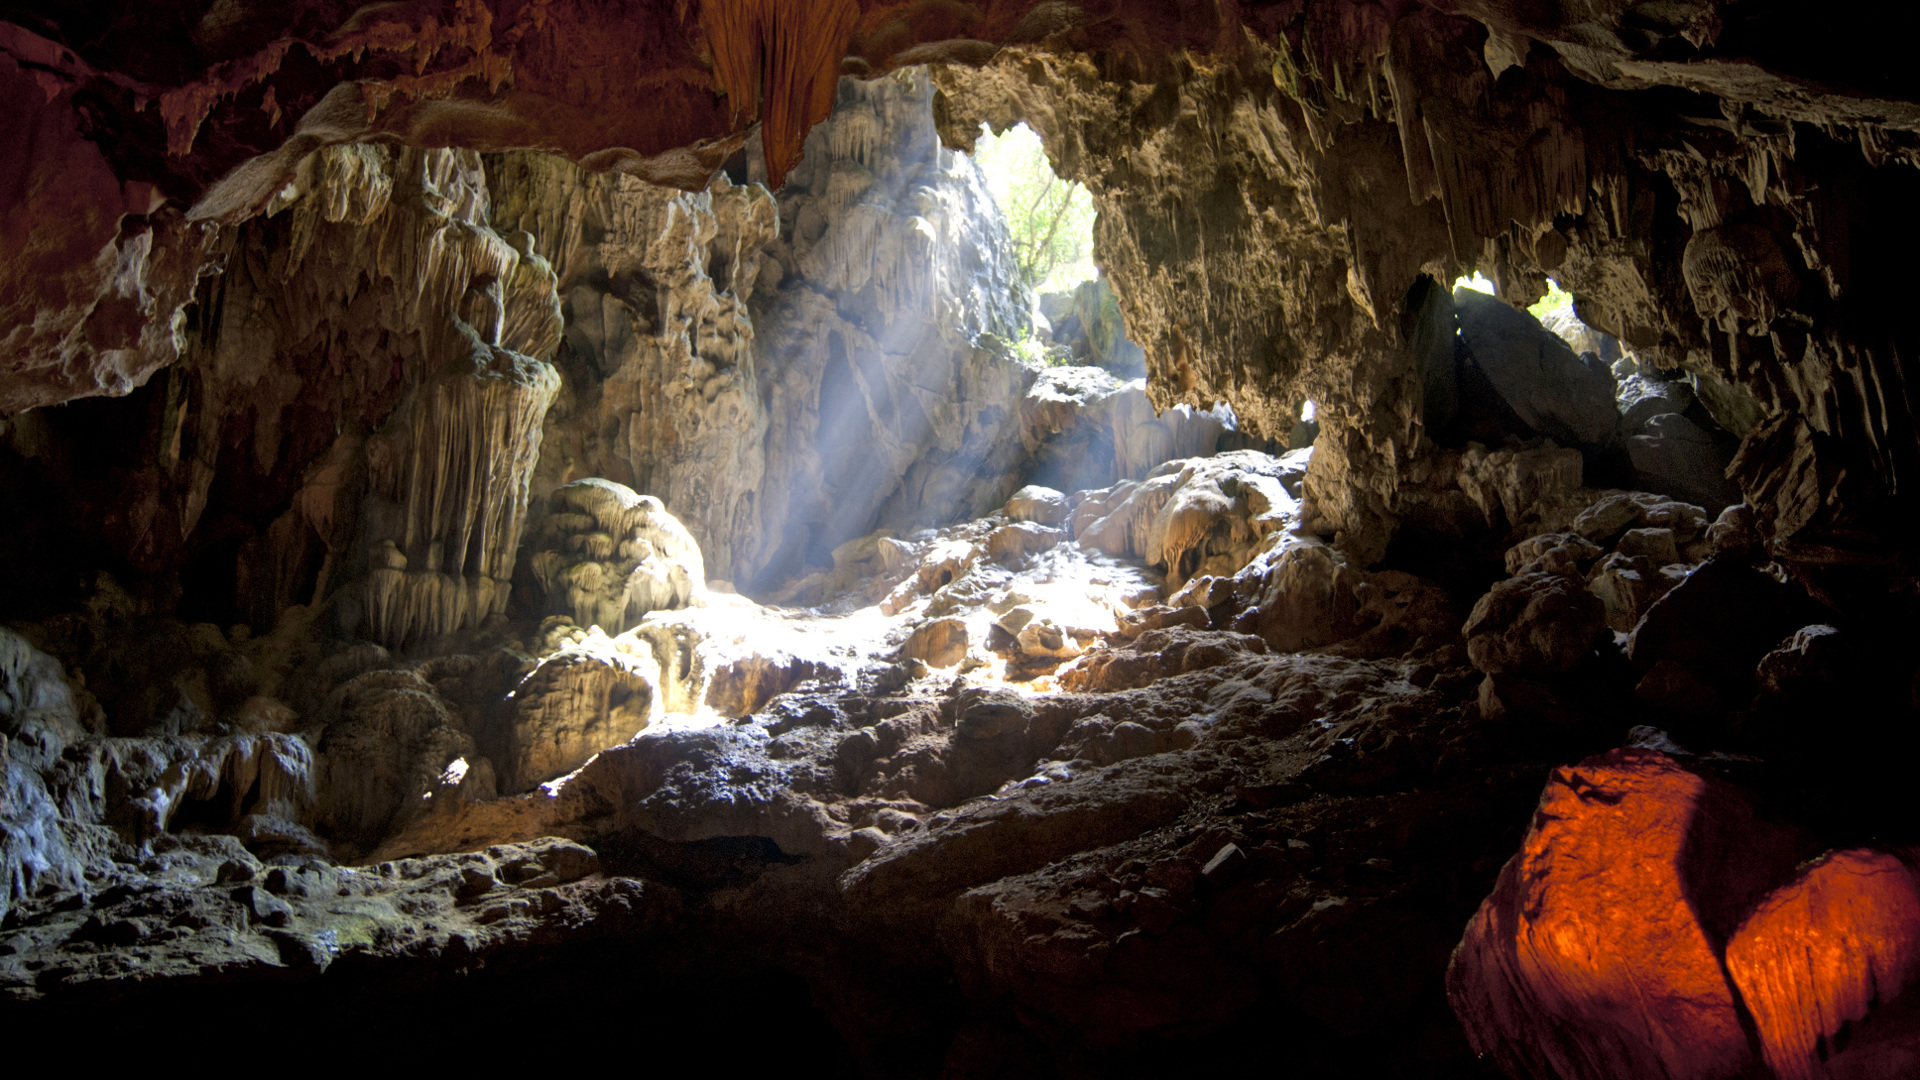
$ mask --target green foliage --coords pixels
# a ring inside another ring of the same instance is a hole
[[[1538,319],[1543,319],[1550,313],[1562,310],[1571,310],[1573,303],[1573,294],[1561,290],[1553,280],[1548,279],[1549,292],[1526,310]]]
[[[1010,343],[1010,349],[1019,359],[1030,365],[1059,366],[1071,366],[1075,361],[1065,348],[1046,341],[1038,337],[1031,326],[1022,327],[1018,340]]]
[[[1022,123],[997,136],[983,129],[973,157],[987,178],[989,187],[1006,217],[1015,247],[1020,271],[1029,285],[1040,291],[1064,291],[1097,275],[1092,259],[1094,209],[1090,193],[1084,186],[1054,175],[1037,134]]]

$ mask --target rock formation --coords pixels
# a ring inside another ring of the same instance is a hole
[[[1905,312],[1920,116],[1900,37],[1869,9],[1808,13],[1773,4],[1512,5],[1480,0],[1250,4],[700,0],[686,5],[442,0],[360,5],[108,1],[9,8],[0,38],[0,562],[0,1015],[44,1041],[204,1030],[207,1015],[292,1015],[344,1032],[583,1019],[701,985],[805,1061],[869,1076],[1161,1075],[1289,1067],[1306,1075],[1901,1077],[1920,1069],[1920,837],[1907,796],[1919,705],[1911,493],[1920,446],[1904,370],[1920,344]],[[1100,280],[1064,299],[1026,296],[967,145],[1018,121],[1036,129],[1057,172],[1093,191]],[[1015,355],[1030,329],[1094,367],[1039,368]],[[1574,302],[1541,323],[1524,312],[1552,279]]]

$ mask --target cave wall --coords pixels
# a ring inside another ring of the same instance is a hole
[[[984,67],[941,69],[943,136],[964,146],[979,123],[1028,122],[1041,131],[1057,169],[1090,185],[1102,212],[1097,257],[1113,277],[1133,331],[1146,342],[1156,402],[1225,396],[1253,429],[1280,434],[1300,398],[1316,400],[1325,426],[1310,487],[1327,525],[1364,557],[1377,559],[1398,524],[1421,515],[1434,433],[1424,431],[1412,338],[1421,274],[1444,281],[1477,266],[1516,304],[1537,298],[1548,274],[1574,294],[1581,319],[1620,338],[1644,363],[1690,380],[1717,424],[1745,440],[1731,473],[1776,537],[1827,548],[1902,520],[1897,494],[1915,447],[1903,358],[1914,346],[1888,291],[1905,278],[1895,252],[1910,226],[1907,108],[1868,76],[1799,75],[1777,16],[1696,5],[1655,18],[1615,13],[1563,24],[1471,4],[1453,12],[1327,4],[1275,20],[1271,36],[1176,72],[1134,78],[1119,59],[1009,49]]]

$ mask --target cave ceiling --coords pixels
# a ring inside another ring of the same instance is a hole
[[[837,79],[934,63],[945,139],[964,146],[977,122],[1035,124],[1061,173],[1089,184],[1103,213],[1097,252],[1147,353],[1155,403],[1229,401],[1252,430],[1285,431],[1304,399],[1320,401],[1332,435],[1318,482],[1329,520],[1356,539],[1406,516],[1399,466],[1420,453],[1419,401],[1405,347],[1413,283],[1482,268],[1514,302],[1531,301],[1551,274],[1575,293],[1581,315],[1665,368],[1686,368],[1724,427],[1745,438],[1735,479],[1783,535],[1870,527],[1920,462],[1902,359],[1916,344],[1887,310],[1898,302],[1920,116],[1912,76],[1866,11],[1803,18],[1786,3],[1173,2],[614,2],[606,0],[130,4],[13,4],[0,24],[0,94],[8,103],[0,259],[0,411],[128,392],[177,357],[193,333],[196,288],[228,258],[233,225],[265,212],[317,147],[371,141],[484,150],[535,148],[663,185],[699,190],[751,138],[775,187],[799,159],[808,129],[831,113]]]

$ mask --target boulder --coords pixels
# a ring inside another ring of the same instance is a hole
[[[1744,921],[1726,946],[1726,971],[1752,1018],[1764,1062],[1781,1078],[1913,1076],[1920,1067],[1920,1051],[1908,1031],[1861,1025],[1882,1006],[1899,998],[1920,979],[1920,884],[1907,853],[1868,849],[1829,852],[1801,869],[1792,881],[1772,892]]]
[[[1639,433],[1627,438],[1628,454],[1639,485],[1716,511],[1739,500],[1740,492],[1725,476],[1733,454],[1709,433],[1677,412],[1650,417]]]
[[[1005,564],[1019,563],[1036,554],[1053,548],[1068,537],[1063,530],[1023,521],[997,528],[989,535],[987,547],[988,557],[994,561]]]
[[[1258,592],[1258,613],[1252,627],[1276,652],[1292,652],[1324,646],[1350,638],[1365,629],[1358,590],[1365,576],[1348,565],[1346,558],[1334,548],[1316,541],[1291,544],[1265,564],[1257,561],[1242,572],[1242,579]]]
[[[1479,369],[1518,416],[1535,431],[1566,445],[1597,449],[1614,440],[1619,422],[1612,373],[1596,361],[1591,366],[1531,315],[1496,298],[1462,286],[1454,291],[1461,339]]]
[[[1566,574],[1584,575],[1589,567],[1605,553],[1603,549],[1580,535],[1572,533],[1545,533],[1527,539],[1509,549],[1504,556],[1507,573],[1516,576],[1527,572],[1543,571]]]
[[[1687,571],[1682,565],[1662,565],[1647,557],[1636,557],[1617,550],[1596,566],[1588,579],[1588,587],[1602,602],[1605,608],[1607,625],[1613,630],[1624,633],[1632,631],[1653,603],[1685,578]]]
[[[1489,523],[1497,522],[1503,514],[1507,524],[1517,527],[1540,516],[1541,505],[1582,488],[1585,461],[1580,451],[1546,442],[1530,448],[1507,448],[1486,452],[1473,445],[1461,458],[1457,483]]]
[[[901,648],[900,658],[918,660],[931,667],[946,668],[959,664],[966,656],[969,645],[969,637],[965,620],[950,617],[937,619],[923,624],[915,629]]]
[[[1729,696],[1728,701],[1744,700],[1758,660],[1802,624],[1803,599],[1791,587],[1752,567],[1715,559],[1701,565],[1654,603],[1626,642],[1629,658],[1645,671],[1666,660],[1682,666]]]
[[[662,711],[662,699],[657,687],[660,671],[652,651],[644,641],[624,636],[617,640],[592,632],[582,642],[568,646],[545,658],[513,691],[504,787],[510,792],[518,792],[576,769],[600,751],[623,743],[648,726]]]
[[[553,492],[550,511],[538,524],[530,562],[551,613],[569,615],[582,627],[598,626],[613,636],[636,624],[648,612],[686,607],[705,593],[705,566],[699,547],[685,527],[655,497],[638,494],[623,485],[591,477],[565,485]]]
[[[1746,558],[1764,554],[1766,539],[1760,529],[1752,508],[1743,503],[1727,507],[1710,526],[1706,537],[1710,552],[1717,557],[1733,559]]]
[[[1009,518],[1017,522],[1031,522],[1043,525],[1056,525],[1066,521],[1070,513],[1067,497],[1062,493],[1051,488],[1035,485],[1030,485],[1019,489],[1006,503],[1005,510]]]
[[[1627,748],[1554,770],[1518,854],[1505,865],[1491,894],[1470,922],[1447,972],[1448,996],[1474,1049],[1513,1076],[1556,1076],[1573,1080],[1655,1076],[1682,1080],[1709,1080],[1746,1074],[1756,1064],[1737,996],[1723,969],[1719,947],[1751,906],[1810,852],[1798,835],[1757,818],[1750,798],[1729,784],[1694,774],[1659,752]]]
[[[1693,402],[1692,390],[1687,383],[1680,381],[1664,381],[1641,374],[1633,374],[1618,382],[1616,399],[1621,418],[1621,430],[1629,436],[1640,434],[1650,420],[1657,416],[1683,413]]]
[[[1520,674],[1539,675],[1572,670],[1592,649],[1605,627],[1605,606],[1576,576],[1538,571],[1501,581],[1477,602],[1461,631],[1467,639],[1468,658],[1478,670],[1491,674]]]

